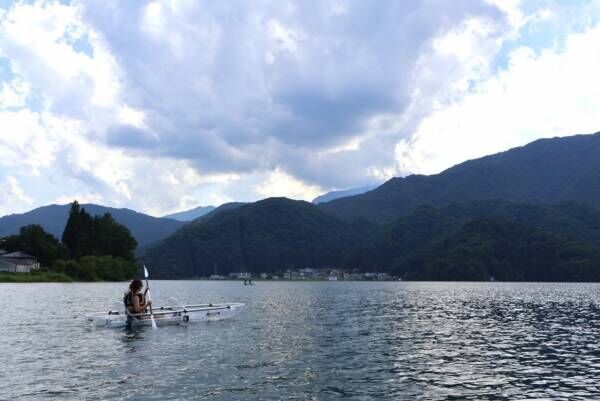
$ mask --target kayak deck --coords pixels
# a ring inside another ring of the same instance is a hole
[[[157,326],[184,324],[200,322],[224,320],[234,316],[246,305],[242,303],[220,303],[218,304],[203,304],[176,306],[165,306],[153,308],[153,315]],[[86,316],[86,320],[96,327],[117,328],[129,326],[133,327],[146,326],[151,326],[151,313],[134,314],[130,314],[124,311],[111,311],[94,313]]]

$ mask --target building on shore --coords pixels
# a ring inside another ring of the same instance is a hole
[[[36,258],[23,252],[13,252],[9,253],[0,250],[0,272],[27,273],[40,268],[40,265]]]
[[[229,273],[229,279],[234,279],[247,280],[252,278],[252,274],[249,272],[231,272],[233,273]]]

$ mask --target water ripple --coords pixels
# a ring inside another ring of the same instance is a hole
[[[205,301],[239,301],[249,305],[236,320],[129,332],[117,330],[92,330],[79,319],[87,309],[102,310],[118,299],[126,284],[0,284],[0,361],[0,399],[114,399],[159,400],[191,399],[214,400],[320,400],[343,399],[361,400],[400,399],[461,400],[468,399],[600,399],[600,345],[596,339],[600,324],[600,286],[592,284],[419,283],[312,283],[260,282],[249,288],[234,282],[162,282],[154,283],[154,298],[157,303],[175,296],[184,302]]]

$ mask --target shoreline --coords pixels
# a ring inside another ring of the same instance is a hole
[[[0,283],[29,283],[52,282],[58,282],[67,283],[74,282],[74,280],[65,274],[53,272],[20,273],[4,272],[0,272]]]
[[[600,284],[598,281],[481,281],[459,280],[339,280],[335,281],[323,280],[291,280],[287,279],[272,280],[258,279],[252,281],[258,283],[272,282],[291,283],[327,283],[331,282],[362,283],[477,283],[500,284]],[[52,272],[30,273],[18,273],[0,272],[0,284],[21,283],[110,283],[121,282],[125,283],[130,280],[122,281],[83,281],[74,279],[64,274]],[[192,279],[152,279],[155,281],[187,281],[210,282],[236,282],[243,283],[243,280],[224,280]],[[253,286],[253,284],[247,286]]]

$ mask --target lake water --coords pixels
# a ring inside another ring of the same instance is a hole
[[[85,312],[110,309],[121,296],[127,283],[53,284],[0,284],[0,399],[125,399],[156,400],[179,399],[241,400],[427,399],[431,400],[499,398],[600,399],[600,285],[590,284],[428,283],[314,282],[258,282],[252,287],[237,282],[177,281],[152,282],[154,304],[167,303],[171,296],[188,303],[231,301],[247,303],[245,310],[233,320],[132,331],[109,329],[92,329],[81,319]]]

